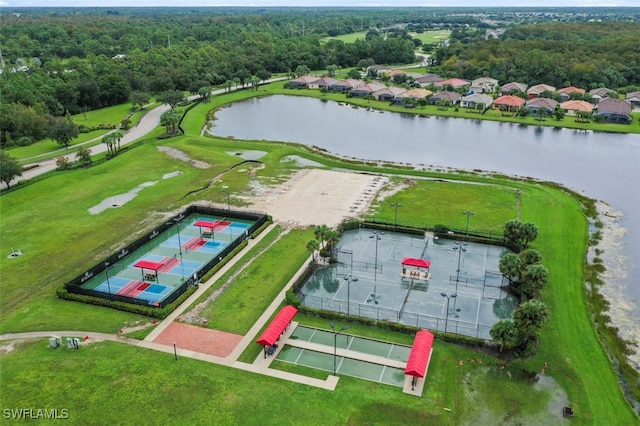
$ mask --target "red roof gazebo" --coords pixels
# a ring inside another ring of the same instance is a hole
[[[276,342],[291,322],[297,311],[297,310],[294,306],[288,305],[283,307],[273,320],[258,339],[256,342],[264,346],[264,356],[266,359],[268,348],[273,347]]]

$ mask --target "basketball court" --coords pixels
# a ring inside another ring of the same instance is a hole
[[[337,263],[319,268],[300,290],[304,306],[334,311],[346,314],[396,322],[431,330],[446,331],[490,340],[489,331],[494,323],[503,318],[511,318],[517,302],[502,289],[503,279],[498,270],[498,262],[505,249],[501,247],[434,238],[430,235],[412,235],[390,232],[380,234],[368,229],[345,231],[338,245]],[[423,267],[411,268],[415,262]]]

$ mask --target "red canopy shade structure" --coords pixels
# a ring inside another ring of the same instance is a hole
[[[408,257],[403,259],[402,264],[402,265],[406,266],[410,266],[422,268],[430,268],[431,262],[432,261],[422,259],[412,258],[408,258]]]
[[[266,346],[273,346],[285,329],[290,323],[297,312],[297,309],[293,306],[289,305],[282,308],[257,341],[257,343]]]
[[[407,363],[404,374],[422,378],[425,377],[432,352],[432,346],[434,338],[434,334],[426,330],[421,330],[416,335]]]
[[[194,221],[194,226],[203,227],[211,229],[215,229],[218,224],[218,221],[212,222],[213,221],[199,220],[195,222]]]
[[[156,271],[160,269],[164,264],[164,261],[158,262],[146,260],[141,260],[132,265],[135,267],[145,269]]]

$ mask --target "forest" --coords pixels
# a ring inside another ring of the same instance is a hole
[[[3,30],[0,34],[0,147],[30,144],[47,135],[56,122],[53,118],[151,97],[169,90],[197,93],[203,88],[265,80],[275,73],[292,73],[300,66],[323,74],[330,67],[340,68],[365,67],[372,64],[399,65],[416,62],[416,53],[433,53],[434,67],[418,70],[448,77],[474,78],[488,75],[503,82],[518,81],[534,84],[542,82],[560,87],[573,85],[585,88],[607,87],[623,93],[637,89],[640,81],[640,10],[632,9],[537,10],[531,9],[504,10],[371,8],[355,9],[315,8],[202,8],[44,9],[6,10],[0,19]],[[452,30],[451,40],[432,46],[424,46],[410,34],[443,28]],[[349,43],[325,37],[367,30],[366,38]],[[493,28],[505,28],[499,39],[485,38],[486,31]]]

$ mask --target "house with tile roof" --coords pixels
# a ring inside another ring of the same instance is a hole
[[[482,77],[472,80],[470,90],[476,93],[494,93],[498,85],[499,80],[488,77]]]
[[[492,104],[493,109],[504,111],[508,111],[512,112],[517,111],[524,106],[526,100],[517,96],[507,95],[503,95],[494,100]]]
[[[449,86],[454,89],[457,89],[462,88],[466,86],[470,86],[471,85],[471,81],[463,79],[457,78],[454,78],[450,79],[444,80],[437,82],[434,83],[434,84],[436,88],[443,88],[447,86]]]
[[[422,87],[429,86],[430,84],[434,84],[441,81],[445,80],[444,78],[438,75],[434,74],[426,74],[416,78],[415,81]]]
[[[308,84],[308,88],[311,89],[322,89],[329,90],[329,87],[334,84],[340,81],[336,79],[331,77],[323,77],[309,83]]]
[[[391,87],[385,87],[372,93],[372,95],[376,100],[381,101],[393,101],[398,95],[403,93],[407,91],[407,90],[401,87],[389,86]]]
[[[562,88],[557,90],[559,98],[560,96],[561,101],[566,101],[573,98],[574,100],[577,96],[581,97],[586,93],[585,89],[578,88],[573,86],[569,87]]]
[[[375,92],[382,89],[387,88],[384,84],[373,82],[358,87],[351,90],[351,95],[354,97],[360,97],[362,98],[371,95]]]
[[[462,95],[456,92],[444,91],[435,94],[429,98],[429,104],[433,105],[437,104],[441,101],[447,101],[451,105],[455,105],[459,103],[459,101],[462,97]]]
[[[606,98],[607,97],[617,97],[617,93],[613,90],[605,87],[603,87],[599,88],[593,89],[589,91],[589,94],[593,100],[596,104],[602,99]]]
[[[633,91],[635,92],[630,92],[626,94],[626,100],[630,102],[633,106],[637,107],[640,106],[640,91]]]
[[[309,84],[315,81],[320,79],[320,77],[316,76],[309,75],[305,75],[291,80],[284,84],[286,88],[308,88]]]
[[[516,92],[526,92],[528,87],[528,85],[524,83],[515,82],[511,82],[506,84],[500,88],[500,94],[503,95],[510,95]]]
[[[526,101],[524,108],[534,115],[540,115],[540,110],[544,110],[546,115],[551,115],[555,110],[558,105],[558,102],[552,99],[548,98],[538,98],[537,97]]]
[[[556,91],[556,87],[544,84],[538,84],[533,86],[532,86],[527,90],[527,94],[528,94],[530,99],[536,98],[541,96],[544,92],[548,92],[553,93]]]
[[[365,83],[363,80],[355,79],[346,79],[344,80],[340,80],[329,86],[329,91],[336,92],[349,92],[355,88],[365,85]]]
[[[630,124],[632,121],[631,115],[632,105],[628,100],[609,98],[604,98],[597,105],[597,114],[604,119],[605,122],[615,123]]]
[[[575,116],[582,114],[590,114],[593,109],[593,105],[589,102],[581,100],[568,100],[560,104],[560,108],[564,110],[566,114],[570,115]]]
[[[472,94],[464,96],[460,99],[460,106],[465,108],[478,109],[482,108],[483,109],[487,108],[493,103],[493,99],[490,95],[478,93],[472,93]]]

